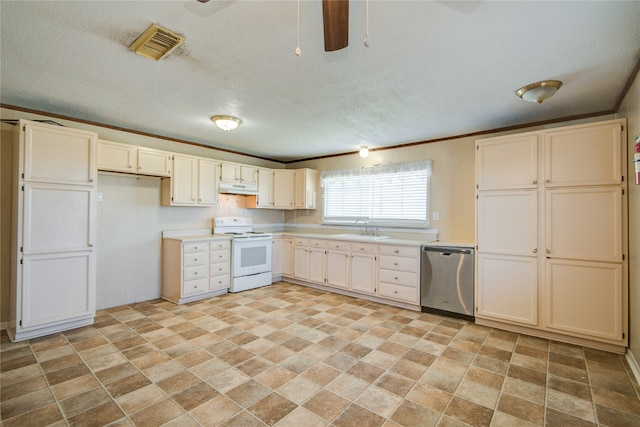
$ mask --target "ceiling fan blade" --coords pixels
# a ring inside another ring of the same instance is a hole
[[[329,52],[338,50],[347,47],[348,43],[349,0],[322,0],[323,10],[324,32],[325,51]]]

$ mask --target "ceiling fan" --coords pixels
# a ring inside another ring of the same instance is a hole
[[[339,50],[347,47],[348,43],[349,0],[322,0],[324,31],[324,37],[325,51],[328,52]],[[202,3],[206,3],[210,0],[197,0]]]

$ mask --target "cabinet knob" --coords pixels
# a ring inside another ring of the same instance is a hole
[[[128,165],[128,168],[132,168],[132,165]]]
[[[393,264],[396,266],[399,264],[397,262]]]
[[[198,272],[194,272],[194,275],[198,275]]]
[[[88,245],[89,247],[93,247],[94,246],[93,243],[89,243]]]
[[[199,260],[196,258],[195,257],[194,262],[197,262]]]
[[[138,170],[141,170],[143,168],[140,166],[138,166]]]
[[[399,250],[395,250],[394,253],[399,253]]]
[[[549,254],[551,254],[551,250],[550,249],[546,249],[546,253]]]
[[[398,280],[398,277],[394,277],[394,280]]]
[[[533,251],[534,254],[537,253],[537,249],[536,247]]]
[[[93,178],[91,178],[90,177],[89,182],[94,182]]]
[[[533,183],[535,186],[537,184],[537,180],[534,180]]]
[[[548,183],[552,182],[549,180],[544,181],[547,183]]]

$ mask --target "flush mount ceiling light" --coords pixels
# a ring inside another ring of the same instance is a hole
[[[368,147],[363,145],[360,149],[359,152],[360,157],[364,158],[368,157],[369,153],[369,151]]]
[[[227,132],[231,131],[235,129],[242,123],[241,119],[232,116],[222,115],[217,115],[210,118],[215,124],[219,128]]]
[[[553,96],[562,85],[563,83],[557,80],[544,80],[546,81],[541,81],[524,86],[516,91],[516,95],[528,102],[534,102],[541,105],[543,101]]]

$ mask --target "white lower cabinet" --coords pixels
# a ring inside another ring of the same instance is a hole
[[[162,284],[162,298],[179,304],[226,293],[230,286],[231,239],[226,238],[164,238],[163,243]]]
[[[407,246],[400,246],[380,245],[379,250],[379,295],[384,297],[414,304],[419,304],[419,262],[420,252],[419,248]]]
[[[282,237],[282,277],[293,277],[293,267],[294,263],[293,259],[294,247],[293,238]]]
[[[352,291],[370,294],[376,294],[377,286],[377,246],[371,244],[351,243],[351,267],[350,288]]]
[[[349,282],[351,266],[350,249],[350,243],[341,241],[329,241],[327,244],[327,253],[326,260],[327,264],[326,283],[329,286],[345,289],[349,289]]]
[[[275,282],[281,280],[283,273],[283,248],[282,250],[283,239],[279,236],[273,236],[272,245],[272,281]]]

